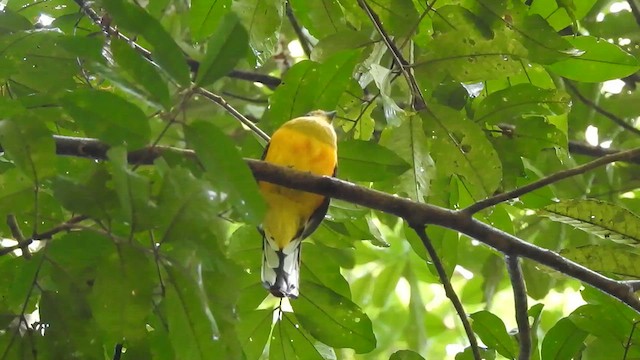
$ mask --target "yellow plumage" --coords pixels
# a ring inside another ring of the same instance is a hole
[[[323,196],[291,189],[264,182],[258,182],[268,208],[261,228],[264,237],[263,245],[262,284],[276,297],[297,297],[299,293],[299,273],[301,241],[312,233],[324,218],[329,204],[329,199]],[[306,115],[286,122],[274,133],[262,158],[268,162],[319,175],[334,176],[337,165],[337,155],[336,134],[331,124],[335,113],[317,110]]]

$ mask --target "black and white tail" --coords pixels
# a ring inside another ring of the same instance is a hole
[[[263,284],[274,296],[282,298],[283,297],[297,298],[299,294],[299,280],[300,262],[301,238],[295,239],[281,250],[274,241],[264,236],[263,244],[262,279]]]

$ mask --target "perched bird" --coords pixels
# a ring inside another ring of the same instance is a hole
[[[265,182],[259,182],[259,187],[267,204],[267,211],[260,230],[263,236],[262,283],[274,296],[296,298],[299,294],[299,278],[301,242],[319,226],[327,211],[330,199],[320,195],[291,189]],[[337,144],[335,131],[331,124],[336,113],[317,110],[288,121],[275,131],[261,159],[271,163],[319,175],[334,176],[337,168]]]

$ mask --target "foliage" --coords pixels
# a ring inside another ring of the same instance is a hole
[[[259,158],[266,142],[251,126],[270,133],[285,121],[317,108],[338,111],[339,177],[369,188],[456,210],[606,154],[607,150],[640,147],[637,80],[640,27],[630,10],[612,11],[626,3],[609,0],[518,0],[366,1],[406,63],[402,72],[373,22],[356,0],[264,0],[44,1],[8,0],[0,3],[0,217],[18,219],[0,225],[0,359],[303,359],[473,359],[472,351],[422,244],[412,229],[395,217],[341,201],[333,201],[327,218],[302,249],[301,298],[280,303],[262,288],[259,275],[261,242],[257,231],[265,206],[243,157]],[[632,159],[583,173],[479,212],[476,219],[618,279],[638,279],[638,163]],[[530,301],[533,359],[640,359],[638,314],[600,292],[525,259],[522,267]],[[428,227],[428,233],[468,314],[485,358],[516,358],[519,350],[509,283],[501,253],[446,228]],[[59,136],[96,138],[111,147],[103,160],[95,161],[83,146],[68,151],[77,156],[60,156]],[[170,150],[149,165],[128,162],[128,153],[150,146],[194,149],[199,161]],[[558,304],[558,296],[579,290],[579,304]],[[419,96],[426,100],[427,109],[415,108]],[[408,85],[407,78],[414,78],[420,93]]]

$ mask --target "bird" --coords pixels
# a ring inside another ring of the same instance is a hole
[[[267,210],[259,230],[263,237],[261,280],[264,287],[273,295],[280,298],[297,298],[299,294],[299,282],[301,242],[315,231],[326,215],[330,201],[329,197],[287,188],[266,182],[260,181],[258,185],[267,205]],[[335,176],[337,169],[337,135],[331,123],[337,112],[333,111],[314,110],[305,115],[288,121],[281,125],[273,134],[263,153],[262,160],[274,164],[318,175]]]

